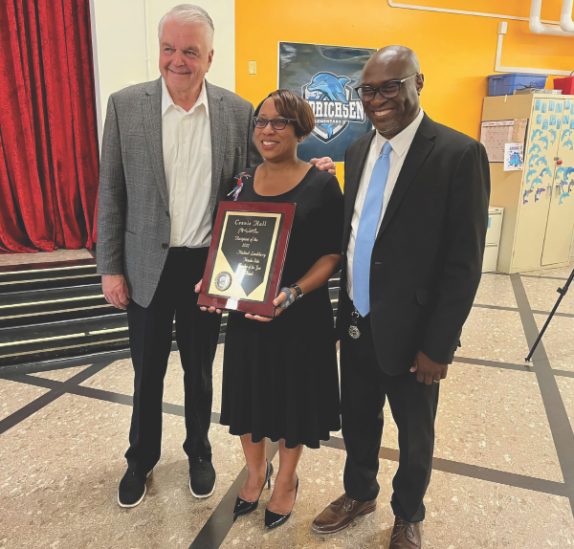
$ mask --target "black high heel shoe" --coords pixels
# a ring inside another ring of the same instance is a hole
[[[236,499],[233,513],[234,515],[234,520],[239,516],[247,514],[253,511],[258,507],[259,499],[264,488],[266,484],[268,489],[270,488],[271,480],[271,476],[273,473],[273,467],[271,462],[267,461],[266,472],[265,479],[262,487],[258,497],[256,501],[252,502],[247,501],[238,496]]]
[[[275,528],[283,524],[288,520],[291,515],[292,511],[284,515],[276,513],[269,511],[266,507],[264,520],[266,528],[271,529]],[[299,482],[298,478],[296,484],[296,488],[295,501],[296,501],[298,490]]]

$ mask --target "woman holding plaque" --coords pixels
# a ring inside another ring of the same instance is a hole
[[[253,140],[264,162],[256,168],[245,171],[237,177],[229,195],[234,200],[254,202],[296,202],[296,210],[282,277],[281,290],[275,301],[275,317],[269,318],[235,312],[229,314],[224,355],[221,423],[229,426],[231,433],[240,436],[249,474],[236,500],[234,517],[254,511],[265,484],[269,486],[273,469],[266,456],[265,437],[279,442],[279,466],[272,495],[265,511],[265,525],[269,528],[278,527],[289,518],[296,499],[299,483],[296,468],[304,446],[315,448],[339,428],[339,394],[333,314],[327,284],[340,261],[343,202],[339,184],[334,176],[297,158],[297,146],[314,128],[314,115],[308,103],[289,90],[277,90],[269,95],[255,110]]]

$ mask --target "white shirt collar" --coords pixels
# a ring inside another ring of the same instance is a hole
[[[389,141],[394,152],[400,157],[406,154],[422,121],[424,114],[422,107],[415,119],[405,128],[398,134],[389,140],[384,137],[377,131],[375,135],[375,150],[381,151],[385,143]]]
[[[203,81],[199,96],[192,108],[188,111],[184,111],[184,109],[174,103],[163,77],[161,78],[162,86],[162,118],[170,108],[174,108],[182,112],[191,113],[196,109],[203,105],[206,113],[209,114],[208,102],[207,97],[205,81]]]

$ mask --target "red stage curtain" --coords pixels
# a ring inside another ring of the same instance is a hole
[[[23,252],[61,248],[75,249],[83,247],[91,248],[98,175],[98,151],[89,6],[89,0],[0,0],[0,252]]]

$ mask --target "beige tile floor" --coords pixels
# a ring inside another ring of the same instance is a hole
[[[381,491],[376,512],[355,522],[349,529],[332,536],[315,536],[308,527],[315,514],[342,492],[341,478],[345,455],[336,439],[319,450],[305,450],[300,467],[300,492],[292,518],[278,530],[266,532],[262,526],[264,505],[270,494],[264,490],[259,510],[231,524],[220,508],[234,493],[232,487],[244,465],[239,444],[221,425],[212,425],[211,436],[218,479],[214,496],[201,502],[191,497],[187,487],[187,463],[182,447],[185,426],[180,413],[183,396],[178,352],[171,354],[165,386],[166,407],[162,457],[149,484],[149,492],[141,506],[127,511],[116,506],[117,484],[123,473],[130,413],[129,401],[112,395],[132,395],[132,371],[129,359],[116,360],[81,383],[79,391],[70,386],[50,399],[50,392],[90,366],[44,371],[22,377],[0,376],[0,425],[20,414],[0,436],[0,548],[56,547],[61,548],[125,548],[190,547],[209,519],[215,529],[230,527],[221,545],[225,548],[386,548],[393,520],[389,504],[392,476],[397,466],[394,458],[380,460]],[[436,466],[426,499],[425,544],[426,549],[529,549],[574,547],[574,472],[571,455],[562,442],[571,441],[574,418],[574,287],[564,300],[542,343],[551,368],[523,365],[532,334],[525,334],[520,312],[532,315],[539,329],[556,298],[555,287],[563,283],[571,269],[560,269],[517,278],[525,288],[528,304],[517,299],[509,276],[485,274],[476,301],[462,336],[462,345],[443,385],[437,420]],[[388,413],[382,448],[385,455],[396,456],[396,430]],[[222,352],[220,345],[214,366],[214,412],[219,412]],[[31,413],[28,404],[44,403]],[[557,393],[548,392],[553,382]],[[196,547],[218,547],[210,543]]]
[[[552,319],[548,327],[544,336],[545,349],[551,364],[552,368],[567,371],[574,373],[574,336],[573,317],[560,317],[555,315]],[[547,319],[548,315],[538,314],[534,316],[538,328],[541,329]],[[570,294],[566,294],[568,298],[574,300]],[[572,291],[574,295],[574,285]]]
[[[63,382],[66,381],[75,375],[85,370],[90,364],[85,365],[72,367],[66,367],[58,369],[43,371],[36,372],[32,374],[34,377],[38,377],[44,379]]]
[[[17,411],[35,399],[48,392],[48,390],[43,388],[26,385],[8,380],[0,379],[0,420],[4,419]],[[3,453],[2,448],[0,445],[0,457]]]
[[[524,350],[527,344],[522,327],[520,316],[518,312],[474,307],[468,318],[460,338],[462,346],[457,352],[457,356],[468,358],[483,359],[487,357],[492,361],[513,363],[522,362],[525,355]],[[479,338],[475,335],[479,333]]]

